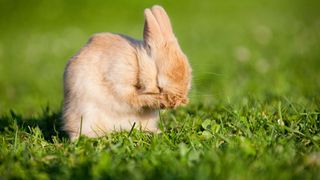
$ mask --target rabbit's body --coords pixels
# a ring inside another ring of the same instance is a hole
[[[158,117],[158,110],[147,108],[153,106],[159,107],[159,100],[158,95],[150,94],[140,94],[136,88],[139,84],[139,70],[144,68],[139,68],[139,60],[145,60],[137,57],[141,45],[139,41],[134,41],[123,36],[109,33],[101,33],[92,37],[86,46],[74,57],[69,62],[66,68],[65,75],[65,83],[64,126],[72,138],[78,136],[81,129],[81,133],[91,137],[99,136],[113,130],[127,130],[131,128],[134,122],[140,125],[142,129],[150,131],[157,131],[156,124]],[[156,72],[149,68],[150,72],[150,76],[154,75],[153,79],[156,80]],[[143,62],[143,64],[149,66],[148,62]],[[80,129],[81,122],[82,118],[82,127]],[[151,65],[155,63],[151,62]]]
[[[135,122],[142,130],[156,132],[158,131],[157,124],[159,108],[172,108],[187,103],[187,95],[190,88],[191,78],[191,69],[185,56],[182,52],[172,32],[170,22],[164,10],[159,5],[152,8],[153,15],[150,9],[145,9],[145,28],[143,41],[138,41],[122,35],[107,33],[102,33],[94,35],[87,44],[77,55],[70,59],[66,67],[64,77],[64,102],[63,113],[64,127],[71,139],[75,139],[81,134],[91,137],[97,137],[114,130],[130,130]],[[167,29],[160,30],[160,26]]]

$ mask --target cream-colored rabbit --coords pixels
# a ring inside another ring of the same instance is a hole
[[[181,50],[172,30],[169,18],[162,7],[158,6],[154,6],[150,9],[145,9],[144,41],[138,41],[126,36],[108,33],[102,33],[94,35],[89,41],[86,46],[81,49],[79,53],[70,59],[65,69],[64,78],[64,100],[63,115],[64,129],[73,141],[81,134],[91,137],[97,137],[114,130],[128,130],[132,127],[133,123],[137,123],[142,130],[148,131],[157,132],[158,110],[162,108],[172,108],[187,103],[187,95],[190,88],[191,80],[191,69],[187,59]]]

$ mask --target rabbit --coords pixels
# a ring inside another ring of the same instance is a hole
[[[177,40],[174,36],[169,18],[165,11],[161,6],[156,5],[144,10],[145,21],[143,37],[143,41],[139,41],[124,35],[108,33],[99,33],[92,36],[84,47],[74,56],[69,60],[65,68],[64,77],[63,129],[66,131],[72,141],[83,135],[90,137],[98,137],[113,131],[130,130],[135,122],[142,131],[159,132],[157,125],[159,117],[158,113],[160,109],[167,108],[174,108],[188,103],[188,93],[191,87],[192,71],[187,58],[182,51]]]

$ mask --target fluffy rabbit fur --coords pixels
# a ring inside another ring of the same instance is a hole
[[[143,130],[154,132],[158,131],[157,124],[159,108],[173,108],[188,102],[188,94],[191,84],[191,69],[187,58],[181,50],[177,40],[174,36],[169,18],[165,11],[162,7],[156,5],[149,9],[145,9],[144,14],[145,18],[144,37],[143,41],[138,41],[126,36],[108,33],[100,33],[93,36],[86,45],[81,49],[79,53],[70,59],[65,69],[64,78],[64,100],[63,115],[64,129],[69,135],[72,140],[76,139],[80,134],[90,137],[97,137],[114,130],[130,130],[134,122]]]

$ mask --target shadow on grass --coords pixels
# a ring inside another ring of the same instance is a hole
[[[53,136],[57,136],[59,139],[68,138],[67,134],[62,129],[62,115],[61,111],[53,112],[53,110],[52,112],[48,106],[41,111],[43,112],[38,115],[30,117],[23,117],[23,115],[17,113],[10,109],[10,113],[5,115],[1,115],[0,118],[0,132],[7,131],[14,131],[17,125],[20,130],[21,130],[25,131],[29,133],[32,128],[34,128],[38,127],[41,131],[44,138],[45,139],[52,142],[53,138]]]

